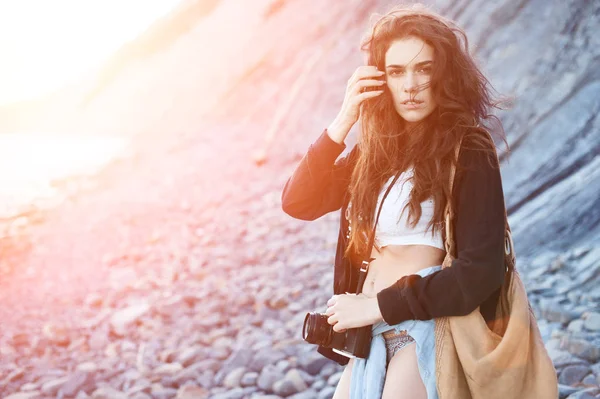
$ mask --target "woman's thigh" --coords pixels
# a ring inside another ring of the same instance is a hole
[[[350,391],[351,375],[354,360],[355,359],[351,358],[343,370],[342,375],[339,381],[332,399],[348,399],[350,395]]]
[[[382,395],[382,399],[396,399],[400,398],[421,399],[427,399],[427,393],[418,369],[416,350],[416,343],[412,343],[401,349],[392,357],[388,365],[384,387]]]

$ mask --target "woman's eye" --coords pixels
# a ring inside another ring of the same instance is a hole
[[[393,70],[389,72],[390,77],[391,76],[395,76],[405,74],[405,71],[395,70]],[[431,73],[431,68],[429,67],[425,67],[417,70],[418,73],[422,73],[427,74]]]

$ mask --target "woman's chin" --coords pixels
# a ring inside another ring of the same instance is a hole
[[[404,110],[398,114],[402,117],[402,119],[409,123],[414,123],[422,121],[428,117],[431,113],[431,111],[427,112],[426,111],[421,109],[422,110],[414,110],[408,111]]]
[[[410,123],[414,123],[419,122],[425,119],[426,115],[418,114],[408,114],[404,113],[400,115],[406,122]]]

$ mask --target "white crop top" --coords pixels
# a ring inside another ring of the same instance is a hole
[[[379,247],[384,247],[388,245],[427,245],[439,248],[445,251],[441,230],[438,230],[432,237],[431,228],[426,231],[426,227],[433,215],[434,211],[434,203],[432,198],[426,200],[421,203],[422,213],[420,219],[413,229],[408,223],[409,207],[404,208],[408,202],[410,193],[413,187],[412,180],[408,180],[414,174],[414,169],[410,168],[401,174],[385,199],[381,211],[376,229],[375,242]],[[374,218],[386,191],[394,176],[391,176],[384,185],[379,195],[376,208],[375,209]],[[399,223],[400,211],[404,211]]]

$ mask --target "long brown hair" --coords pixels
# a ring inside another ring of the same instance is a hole
[[[414,166],[413,187],[407,206],[409,210],[409,221],[414,228],[422,215],[421,202],[432,197],[434,201],[434,214],[427,226],[432,235],[443,227],[444,211],[449,191],[449,172],[451,164],[455,164],[454,153],[460,139],[464,136],[463,146],[468,146],[490,152],[490,164],[496,164],[495,144],[490,134],[480,134],[494,130],[489,126],[496,125],[508,151],[508,147],[500,119],[488,113],[491,107],[501,109],[500,102],[492,99],[490,92],[491,84],[480,71],[468,49],[468,42],[465,32],[451,21],[431,11],[421,4],[395,6],[378,20],[365,36],[360,49],[368,53],[367,64],[376,66],[380,70],[385,70],[385,54],[394,40],[410,37],[418,37],[434,49],[434,59],[430,85],[437,108],[419,123],[408,126],[395,109],[391,94],[387,90],[381,95],[363,102],[361,106],[361,133],[358,138],[359,154],[350,180],[349,193],[352,206],[348,208],[349,220],[352,226],[345,254],[349,257],[369,255],[367,241],[374,222],[377,198],[386,180],[396,173]]]

